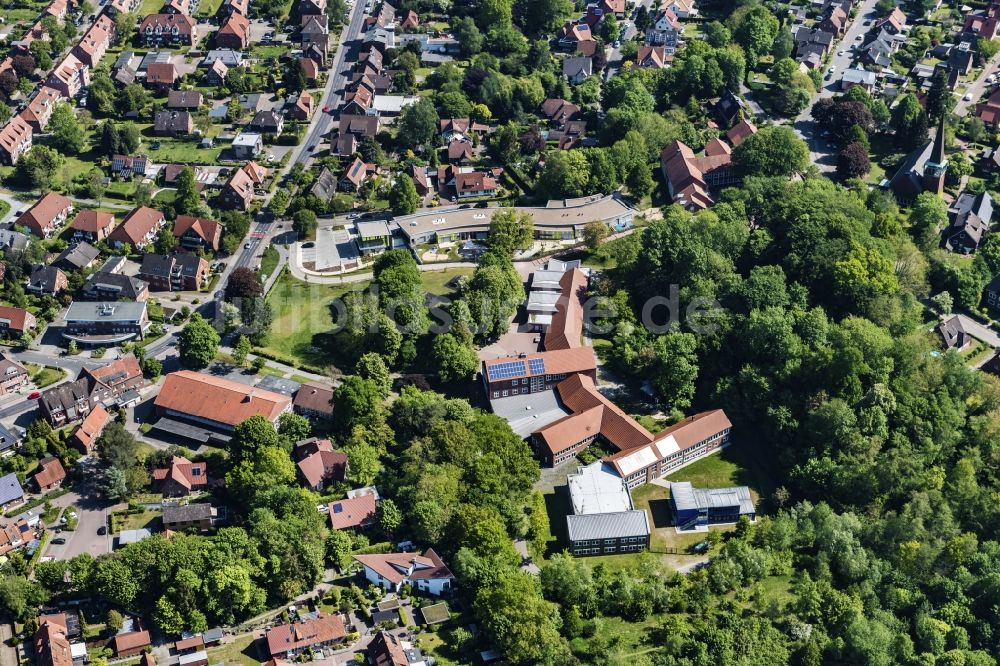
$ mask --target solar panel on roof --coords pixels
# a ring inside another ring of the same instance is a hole
[[[525,374],[525,366],[523,360],[514,361],[496,364],[488,367],[488,373],[492,381],[522,376]]]
[[[529,364],[530,370],[533,375],[545,374],[544,358],[535,358],[529,360]]]

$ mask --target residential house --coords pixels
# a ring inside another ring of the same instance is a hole
[[[220,222],[186,215],[178,215],[174,223],[173,233],[183,247],[190,249],[195,249],[202,247],[218,251],[220,245],[223,227]]]
[[[572,119],[581,111],[580,107],[563,99],[551,98],[544,101],[541,108],[542,115],[555,125],[560,126]]]
[[[191,13],[190,0],[166,0],[162,9],[163,13],[174,14],[179,14],[190,15]]]
[[[0,306],[0,335],[8,337],[18,337],[33,330],[36,325],[36,317],[25,309],[7,306]]]
[[[418,15],[412,10],[408,10],[405,17],[402,21],[400,21],[397,27],[400,32],[408,32],[415,29],[420,26]]]
[[[192,492],[204,489],[208,486],[207,466],[205,462],[194,463],[182,456],[173,456],[168,466],[151,470],[153,483],[158,492],[168,497],[186,496]]]
[[[454,140],[447,144],[446,148],[447,158],[448,162],[455,164],[473,159],[475,154],[473,146],[471,142],[462,140]]]
[[[215,38],[215,44],[217,48],[225,48],[237,50],[243,50],[249,47],[250,41],[250,21],[243,14],[237,13],[232,13],[225,21],[221,27],[216,33]]]
[[[673,58],[672,55],[668,54],[663,46],[641,46],[638,50],[636,58],[636,66],[650,68],[663,69],[669,66]]]
[[[121,179],[129,179],[136,175],[145,176],[150,165],[148,157],[144,155],[130,156],[117,154],[112,157],[110,169],[111,174]]]
[[[847,28],[849,17],[847,12],[840,6],[831,5],[819,23],[819,29],[833,34],[839,37],[843,35]]]
[[[37,664],[41,666],[71,666],[75,663],[73,647],[68,637],[66,614],[43,615],[38,618],[38,628],[33,637],[34,650]],[[4,534],[3,545],[11,545],[15,543],[19,546],[25,544],[24,537],[16,527],[12,525],[14,532],[13,539]],[[8,553],[13,547],[6,549]],[[9,530],[5,527],[4,532]],[[0,550],[4,549],[1,545]]]
[[[30,241],[29,235],[7,229],[0,229],[0,250],[5,258],[15,258],[20,256],[27,247]]]
[[[1000,311],[1000,274],[993,277],[993,278],[984,289],[984,297],[983,301],[986,306],[995,311]]]
[[[846,91],[855,86],[860,87],[870,93],[874,90],[877,78],[875,72],[868,71],[858,68],[851,68],[844,71],[840,82],[841,86],[841,90]]]
[[[490,127],[488,125],[476,122],[467,118],[449,118],[439,120],[440,131],[446,144],[454,140],[471,141],[473,135],[483,136],[481,135],[490,131]]]
[[[236,159],[242,160],[255,158],[263,150],[263,136],[258,133],[242,132],[232,141],[232,151]]]
[[[14,116],[0,131],[0,156],[5,164],[15,165],[20,157],[31,149],[33,136],[32,127],[19,116]]]
[[[147,648],[151,646],[151,639],[148,631],[144,630],[130,631],[117,634],[112,640],[111,644],[116,656],[122,659],[137,656]]]
[[[374,522],[376,515],[378,496],[374,493],[367,493],[331,502],[328,506],[332,529],[336,530],[366,528]]]
[[[400,591],[403,585],[410,585],[413,589],[425,594],[440,595],[453,589],[455,585],[455,577],[433,549],[427,549],[423,555],[415,552],[362,555],[354,555],[353,559],[362,564],[367,580],[371,583],[396,592]]]
[[[146,69],[146,85],[162,94],[166,92],[177,83],[177,70],[172,62],[155,62]]]
[[[166,220],[162,213],[154,209],[144,206],[132,210],[124,219],[122,223],[108,235],[108,243],[115,247],[129,247],[134,251],[139,251],[154,242],[158,233],[166,224]]]
[[[106,14],[101,13],[91,27],[73,48],[71,53],[90,68],[96,67],[111,45],[116,32],[114,20]]]
[[[293,406],[297,413],[312,418],[331,418],[333,411],[333,386],[316,382],[305,382],[295,394]]]
[[[91,455],[95,450],[97,441],[107,424],[111,421],[112,417],[102,404],[96,404],[74,431],[70,438],[71,443],[84,455]]]
[[[68,280],[64,272],[52,266],[42,265],[35,265],[32,270],[25,287],[26,292],[41,296],[54,296],[68,288]]]
[[[194,127],[193,118],[189,112],[185,111],[163,110],[157,112],[154,117],[154,124],[153,131],[156,136],[169,136],[173,137],[192,134]]]
[[[81,370],[76,379],[43,391],[39,399],[39,408],[43,416],[56,428],[82,419],[90,414],[98,405],[115,406],[124,406],[138,401],[138,388],[143,385],[144,379],[138,361],[132,353],[98,368]]]
[[[219,11],[220,15],[227,16],[237,13],[242,15],[247,16],[249,12],[249,0],[225,0],[222,5]]]
[[[197,30],[195,22],[192,18],[184,14],[165,14],[161,13],[149,15],[143,18],[139,26],[138,36],[145,46],[176,45],[191,45],[196,41]]]
[[[314,15],[317,16],[325,16],[327,7],[327,0],[300,0],[298,3],[297,10],[300,16]]]
[[[353,192],[359,191],[367,178],[367,171],[365,163],[359,158],[355,158],[353,162],[348,166],[339,182],[340,189],[344,191]]]
[[[100,257],[100,251],[95,247],[84,241],[75,242],[75,243],[62,252],[52,261],[50,265],[65,271],[79,271],[90,267]]]
[[[221,60],[214,60],[206,73],[206,81],[209,85],[220,86],[224,84],[228,75],[228,66]]]
[[[949,209],[949,214],[952,219],[952,223],[949,235],[945,242],[945,247],[950,251],[968,254],[976,251],[990,228],[993,211],[993,200],[987,191],[977,195],[969,192],[962,192]]]
[[[207,282],[210,272],[208,262],[197,255],[184,252],[179,252],[171,255],[163,255],[148,253],[144,255],[139,273],[139,277],[149,284],[150,289],[154,291],[196,291]]]
[[[321,16],[311,15],[307,17],[303,17],[303,23],[300,30],[300,44],[303,49],[310,46],[316,46],[325,53],[329,47],[329,31],[328,22],[326,16]]]
[[[968,347],[974,342],[974,338],[966,331],[959,316],[955,315],[943,321],[937,326],[936,330],[941,337],[946,349],[954,349],[957,351],[962,351]]]
[[[21,504],[24,500],[24,491],[17,479],[17,474],[12,472],[8,474],[0,477],[0,510],[5,510],[11,507]]]
[[[221,191],[220,200],[223,207],[244,210],[248,210],[253,202],[255,187],[254,181],[244,169],[236,169],[232,174]]]
[[[99,270],[88,277],[77,297],[81,300],[96,301],[114,301],[123,300],[141,302],[148,300],[149,294],[149,285],[141,279],[123,274]]]
[[[352,90],[348,90],[345,95],[344,99],[344,103],[341,109],[341,114],[350,116],[355,115],[371,115],[372,107],[375,98],[375,94],[370,89],[363,86],[357,86]]]
[[[311,119],[314,111],[314,100],[311,94],[307,91],[303,90],[299,94],[295,102],[290,111],[290,116],[296,120],[307,121]]]
[[[68,54],[52,71],[46,81],[47,85],[57,90],[66,98],[75,98],[80,91],[88,86],[90,82],[89,72],[91,68],[72,54]]]
[[[756,512],[749,488],[745,486],[724,488],[702,489],[694,488],[689,481],[671,482],[670,508],[674,524],[678,530],[707,527],[708,525],[729,524],[738,522],[744,516],[754,521]]]
[[[683,27],[674,12],[669,9],[659,9],[655,15],[651,26],[647,28],[645,35],[645,44],[651,46],[663,46],[667,54],[673,54],[676,50]]]
[[[580,83],[593,74],[593,63],[591,58],[587,57],[569,57],[562,60],[562,68],[563,74],[571,84],[575,85]]]
[[[269,110],[260,111],[256,114],[249,124],[250,129],[263,133],[275,135],[281,134],[283,127],[284,120],[282,114]]]
[[[739,182],[738,175],[733,167],[730,153],[723,150],[714,150],[697,157],[687,145],[679,141],[674,141],[661,152],[661,170],[668,185],[668,190],[674,202],[690,210],[704,209],[715,203],[711,192]],[[741,120],[728,131],[726,136],[734,149],[748,136],[756,132],[756,127],[747,120]]]
[[[997,128],[1000,124],[1000,89],[993,92],[985,103],[978,104],[976,107],[976,114],[988,127]]]
[[[368,661],[375,666],[422,666],[427,663],[426,659],[418,648],[402,634],[395,634],[382,630],[377,633],[365,649]]]
[[[490,197],[496,196],[498,187],[497,181],[493,173],[484,171],[456,172],[452,171],[453,176],[442,178],[443,184],[454,189],[455,196],[459,199]]]
[[[27,370],[4,352],[0,352],[0,395],[6,395],[20,388],[29,382],[30,376]]]
[[[884,30],[894,35],[901,33],[906,29],[907,21],[905,13],[898,7],[894,7],[892,11],[875,21],[873,27],[874,30]]]
[[[968,75],[971,71],[974,63],[975,55],[968,42],[963,42],[950,51],[947,61],[938,65],[938,67],[942,67],[951,72],[955,72],[959,75],[964,76]]]
[[[324,201],[330,201],[337,190],[337,179],[328,168],[324,166],[309,189],[310,194]],[[354,135],[345,135],[352,139]]]
[[[203,97],[201,92],[190,90],[170,90],[168,94],[167,108],[172,110],[195,111],[201,107],[203,103]]]
[[[903,201],[911,201],[922,192],[927,191],[940,195],[943,191],[948,162],[944,151],[944,129],[943,117],[933,140],[912,151],[904,160],[889,184],[895,195]]]
[[[161,389],[154,402],[156,413],[160,418],[154,425],[154,429],[180,436],[187,440],[205,443],[210,441],[227,442],[235,426],[251,416],[258,415],[263,416],[272,423],[276,423],[280,415],[291,410],[291,398],[286,396],[206,374],[183,370],[167,375]]]
[[[377,116],[361,115],[341,114],[338,125],[339,132],[351,134],[358,138],[367,137],[376,137],[380,128],[380,121]]]
[[[805,26],[799,26],[794,32],[793,37],[795,44],[795,56],[801,61],[804,54],[812,47],[816,47],[821,57],[825,57],[829,52],[832,47],[835,37],[832,33],[816,28],[811,29]]]
[[[24,121],[36,132],[43,132],[46,128],[55,106],[62,98],[62,93],[54,88],[44,84],[39,87],[37,92],[18,115]]]
[[[176,653],[180,655],[188,654],[201,651],[205,649],[205,645],[204,640],[201,634],[196,635],[176,641],[174,647]],[[192,506],[202,506],[200,505],[189,505]],[[164,522],[166,528],[166,520]]]
[[[162,517],[164,529],[173,530],[191,529],[202,530],[209,530],[213,525],[218,512],[210,503],[194,503],[181,506],[167,506],[163,508]],[[177,647],[178,652],[186,652],[198,646],[204,647],[203,641],[199,635],[196,644],[189,644],[184,647]]]
[[[62,336],[67,340],[90,345],[116,345],[126,341],[144,338],[150,327],[146,303],[122,302],[95,302],[73,301],[64,316],[65,323]]]
[[[59,459],[52,456],[47,456],[39,461],[39,465],[40,471],[33,475],[34,482],[39,492],[44,493],[59,487],[66,478],[66,473]]]
[[[344,481],[347,470],[348,459],[346,454],[334,450],[329,440],[318,440],[314,438],[297,444],[295,450],[297,465],[298,469],[308,488],[317,492],[322,491],[329,483],[338,483]]]
[[[666,0],[663,7],[670,10],[680,19],[685,19],[697,17],[699,13],[694,0]]]
[[[965,14],[965,21],[962,31],[963,36],[973,36],[978,39],[990,40],[996,38],[1000,27],[1000,3],[992,2],[986,9],[974,11],[970,13]]]
[[[25,227],[35,235],[44,239],[49,239],[58,229],[62,227],[73,210],[73,202],[66,197],[54,192],[48,192],[39,199],[36,203],[17,219],[16,224]]]
[[[311,85],[315,84],[320,70],[319,65],[313,58],[304,57],[299,59],[307,84]]]
[[[73,231],[72,238],[76,241],[85,241],[92,243],[104,240],[110,233],[115,223],[114,214],[106,213],[91,209],[86,209],[79,212],[69,226]]]
[[[556,36],[559,48],[562,50],[570,52],[576,51],[579,43],[587,41],[593,41],[593,37],[591,31],[590,26],[585,23],[567,21],[557,32]]]
[[[307,650],[316,650],[341,643],[347,638],[347,632],[344,623],[338,616],[319,611],[315,616],[287,624],[280,624],[272,627],[266,631],[266,642],[271,659],[290,659]]]

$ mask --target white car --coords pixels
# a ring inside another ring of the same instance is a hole
[[[836,70],[836,65],[832,65],[829,69],[828,72],[829,74],[833,74]]]
[[[971,93],[967,93],[963,98],[964,99],[962,100],[967,102],[972,101],[973,97]]]

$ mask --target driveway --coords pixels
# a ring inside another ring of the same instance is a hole
[[[973,109],[987,90],[986,79],[989,75],[995,71],[1000,60],[1000,54],[998,54],[984,67],[979,77],[967,87],[966,93],[957,103],[954,110],[955,115],[961,117],[965,116],[971,107]],[[965,100],[966,95],[970,97],[969,101]]]
[[[96,557],[112,551],[112,538],[110,534],[102,536],[97,533],[99,528],[107,525],[107,518],[112,505],[99,494],[94,474],[85,474],[85,480],[79,483],[77,490],[68,493],[53,501],[53,505],[67,508],[72,507],[78,514],[78,524],[76,530],[60,532],[59,536],[66,539],[67,543],[63,545],[48,545],[45,555],[65,561],[86,552]]]
[[[960,313],[956,314],[965,331],[975,338],[995,348],[1000,347],[1000,336],[991,328],[982,324],[966,315]]]

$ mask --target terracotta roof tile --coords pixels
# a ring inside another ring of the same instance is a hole
[[[371,493],[352,498],[347,498],[330,503],[329,512],[332,528],[339,530],[363,526],[373,521],[375,517],[376,507],[376,497]]]
[[[255,415],[261,415],[273,422],[285,411],[292,401],[290,397],[205,374],[184,370],[168,374],[155,402],[157,409],[165,409],[191,416],[199,417],[233,426]]]

